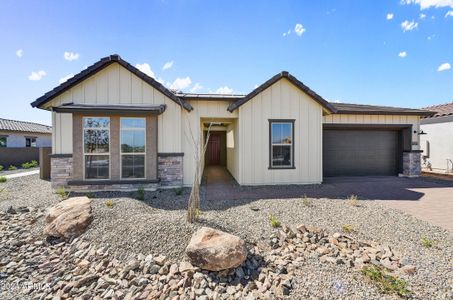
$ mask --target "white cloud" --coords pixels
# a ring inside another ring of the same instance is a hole
[[[68,74],[68,75],[63,77],[59,79],[59,84],[61,84],[65,82],[69,79],[73,77],[75,75],[71,73],[72,74]]]
[[[403,51],[401,52],[399,52],[398,56],[402,58],[405,58],[407,56],[407,52]]]
[[[422,13],[419,15],[420,20],[421,19],[425,19],[426,18],[426,14]]]
[[[79,56],[79,53],[71,52],[64,52],[64,59],[69,61],[78,60]]]
[[[18,49],[16,52],[16,56],[20,58],[23,56],[23,49]]]
[[[189,87],[192,82],[191,81],[190,77],[187,77],[183,78],[177,78],[170,86],[170,88],[176,90],[180,91],[185,89],[185,88]]]
[[[411,31],[417,28],[418,27],[418,23],[414,21],[410,21],[406,20],[405,21],[401,23],[401,28],[402,28],[404,32],[409,31]]]
[[[224,87],[219,87],[215,92],[219,94],[231,94],[233,93],[233,89],[228,87],[229,86],[222,86]]]
[[[453,9],[453,0],[401,0],[402,5],[403,4],[414,4],[419,5],[421,10],[423,10],[432,7],[436,8],[443,7],[452,7]]]
[[[190,90],[191,93],[195,93],[203,88],[203,86],[201,84],[197,83],[195,83],[195,84]]]
[[[427,40],[430,40],[435,37],[435,34],[433,34],[429,36],[428,35]]]
[[[291,29],[290,29],[286,32],[285,32],[282,34],[284,37],[291,34]]]
[[[393,13],[389,13],[386,15],[386,19],[388,20],[392,20],[394,18],[394,14]]]
[[[41,80],[46,74],[46,72],[42,70],[35,72],[33,72],[31,73],[28,78],[29,80],[36,81]]]
[[[136,64],[135,67],[144,73],[153,78],[155,78],[155,74],[154,73],[151,69],[150,65],[148,63],[144,63],[142,64]]]
[[[306,30],[303,26],[302,24],[296,24],[294,30],[295,34],[299,35],[297,36],[302,36],[302,35]]]
[[[174,61],[168,61],[170,62],[166,62],[163,67],[162,69],[164,70],[171,69],[174,63]]]
[[[453,10],[448,11],[445,15],[445,18],[449,17],[449,16],[453,17]]]
[[[448,63],[444,63],[440,65],[437,70],[439,72],[446,71],[451,69],[451,65]]]

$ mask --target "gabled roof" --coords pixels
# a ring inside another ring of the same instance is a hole
[[[283,78],[287,79],[289,81],[302,91],[310,96],[310,97],[317,102],[328,111],[335,114],[336,110],[335,107],[330,103],[312,90],[288,72],[283,70],[282,72],[274,76],[268,80],[241,99],[236,101],[228,106],[228,111],[231,112],[238,108],[263,91],[272,85],[279,80]]]
[[[435,112],[433,115],[426,117],[435,118],[449,116],[453,115],[453,102],[451,103],[441,104],[439,105],[435,105],[424,108],[423,109],[429,110]]]
[[[422,109],[417,109],[394,107],[385,106],[367,105],[358,104],[342,103],[331,103],[337,110],[337,114],[370,114],[393,115],[406,115],[427,116],[431,116],[435,112]]]
[[[84,80],[90,77],[113,63],[118,63],[132,73],[144,81],[187,110],[190,111],[194,108],[182,99],[178,97],[159,82],[144,73],[124,60],[118,55],[114,54],[103,58],[58,86],[45,94],[31,103],[31,107],[39,107],[55,98]]]
[[[13,120],[6,119],[0,118],[0,131],[15,131],[20,132],[41,133],[45,133],[49,134],[53,131],[51,126],[35,123],[23,121]]]

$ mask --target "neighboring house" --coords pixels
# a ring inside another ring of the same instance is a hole
[[[73,189],[115,189],[144,187],[192,185],[196,167],[196,153],[200,153],[207,129],[211,127],[212,132],[203,164],[223,164],[240,185],[293,184],[319,184],[327,176],[392,175],[402,173],[409,176],[420,174],[419,118],[433,114],[426,110],[334,103],[328,102],[287,72],[279,73],[246,95],[188,94],[173,92],[122,59],[116,54],[102,59],[36,100],[30,105],[52,111],[53,137],[53,154],[51,160],[53,186],[67,186]]]
[[[0,118],[0,165],[6,168],[11,165],[20,165],[25,162],[33,160],[39,161],[39,147],[50,147],[52,138],[52,127],[50,126],[34,123]]]
[[[29,122],[5,119],[0,118],[0,148],[5,148],[37,147],[51,147],[52,127],[45,125]]]
[[[426,135],[421,135],[421,146],[424,151],[422,158],[423,158],[423,166],[434,171],[447,172],[453,172],[453,103],[447,103],[449,104],[436,105],[425,108],[437,112],[434,115],[425,117],[421,121],[421,129]]]

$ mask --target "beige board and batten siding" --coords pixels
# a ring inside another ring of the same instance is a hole
[[[183,133],[181,138],[182,140],[182,150],[184,153],[184,163],[183,167],[184,177],[184,185],[188,186],[192,185],[196,168],[195,151],[199,151],[200,156],[203,138],[202,129],[201,131],[203,121],[228,122],[233,122],[238,115],[236,112],[231,113],[227,111],[230,101],[188,101],[193,106],[193,110],[190,113],[185,110],[181,110],[182,117],[181,130]],[[199,149],[197,150],[194,141],[198,144]],[[202,158],[202,165],[204,164],[204,160]]]
[[[309,184],[322,182],[322,120],[323,110],[322,106],[287,80],[281,79],[244,104],[239,108],[239,142],[240,152],[239,157],[240,161],[239,168],[239,183],[243,185],[286,184]],[[269,119],[294,119],[294,146],[295,169],[269,169]]]
[[[226,145],[227,149],[227,168],[231,175],[235,178],[237,182],[241,182],[239,168],[240,159],[239,158],[239,150],[240,152],[239,143],[239,127],[237,119],[232,123],[227,126],[227,141]]]
[[[331,115],[327,115],[323,117],[323,122],[326,124],[360,124],[362,128],[366,128],[366,125],[390,125],[394,124],[401,125],[412,125],[412,150],[420,150],[419,134],[418,133],[420,129],[420,116],[404,115],[377,115],[355,114],[333,114]]]
[[[166,112],[158,116],[158,152],[182,152],[181,139],[181,107],[175,102],[117,63],[114,63],[78,84],[44,105],[44,107],[58,106],[67,103],[87,104],[134,105],[152,105],[167,104]],[[72,135],[72,114],[52,112],[53,137],[52,142],[54,154],[69,154],[73,152]]]

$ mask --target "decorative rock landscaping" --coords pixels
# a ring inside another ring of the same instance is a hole
[[[397,294],[384,294],[375,283],[361,272],[359,268],[378,266],[390,274],[405,281],[413,299],[453,299],[453,271],[451,264],[453,249],[453,237],[451,233],[391,209],[385,209],[373,201],[363,201],[357,206],[347,205],[344,200],[314,199],[308,207],[301,199],[270,199],[236,203],[215,203],[216,208],[204,207],[198,223],[188,224],[185,218],[188,190],[177,196],[173,190],[146,193],[144,201],[133,200],[134,195],[115,193],[97,193],[91,201],[93,220],[85,233],[75,239],[59,243],[52,239],[47,242],[44,233],[46,210],[60,202],[59,196],[50,192],[49,184],[31,175],[28,179],[18,178],[3,184],[4,192],[0,192],[0,299],[243,299],[397,299]],[[217,272],[203,270],[191,264],[184,253],[192,235],[203,226],[214,228],[236,235],[246,242],[247,258],[239,267]],[[269,214],[275,215],[280,223],[292,225],[274,229],[269,222]],[[352,224],[352,233],[339,233],[344,224]],[[433,243],[421,243],[421,237],[425,237]],[[292,227],[303,222],[308,225]],[[113,204],[106,206],[107,199]]]

